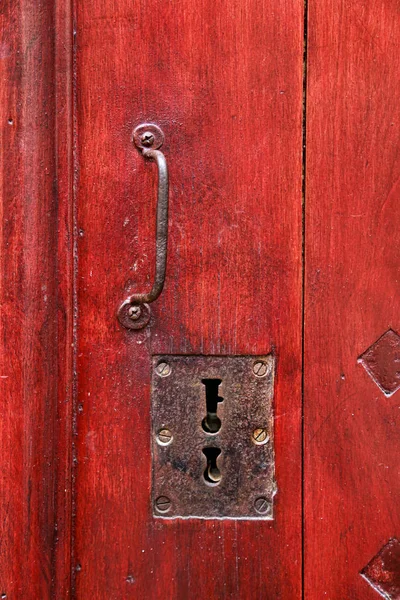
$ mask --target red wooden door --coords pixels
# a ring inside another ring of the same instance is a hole
[[[400,598],[398,439],[399,336],[397,289],[399,269],[398,169],[398,3],[342,3],[290,0],[175,1],[8,0],[0,8],[3,35],[0,42],[2,167],[1,176],[1,399],[0,594],[2,598],[159,599],[367,600]],[[151,391],[153,356],[254,357],[268,354],[276,360],[273,404],[276,493],[272,519],[171,519],[153,517]],[[150,325],[137,331],[124,328],[116,317],[123,298],[151,288],[155,262],[156,168],[132,143],[132,129],[144,122],[157,123],[166,135],[163,147],[170,175],[167,276],[164,291],[153,305]]]

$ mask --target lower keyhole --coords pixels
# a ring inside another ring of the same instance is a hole
[[[222,451],[218,448],[213,447],[203,448],[203,453],[206,457],[207,461],[207,466],[204,472],[204,478],[206,482],[212,485],[217,485],[221,482],[222,477],[221,473],[217,465],[217,459],[221,452]]]

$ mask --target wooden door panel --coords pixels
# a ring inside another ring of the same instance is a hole
[[[398,302],[399,286],[399,188],[400,157],[398,149],[399,101],[399,8],[396,2],[327,2],[309,2],[307,97],[305,344],[304,398],[305,434],[305,598],[376,600],[379,594],[361,577],[360,572],[391,538],[399,535],[398,431],[399,427],[398,393],[387,398],[358,360],[387,330],[400,330]],[[385,337],[376,373],[384,381],[386,371],[392,371],[394,391],[396,385],[396,360],[398,352]],[[389,572],[378,573],[378,577],[390,579]]]
[[[77,202],[78,254],[78,398],[75,439],[75,591],[77,598],[301,598],[301,394],[301,121],[302,99],[302,4],[296,0],[281,1],[275,6],[255,0],[226,2],[211,0],[173,2],[143,1],[98,2],[76,3],[76,105],[78,189]],[[259,354],[275,351],[278,363],[275,397],[275,443],[278,492],[274,522],[154,520],[150,503],[150,398],[151,355],[158,354]],[[165,133],[164,152],[170,167],[170,215],[168,268],[165,290],[153,309],[154,321],[150,328],[138,332],[123,330],[116,318],[117,307],[127,294],[149,288],[154,267],[156,177],[154,164],[145,162],[130,140],[134,126],[147,121],[158,123]]]
[[[29,0],[3,1],[0,10],[0,135],[1,139],[0,208],[0,341],[0,443],[1,465],[0,526],[0,596],[12,600],[22,598],[68,598],[70,593],[71,484],[70,473],[71,458],[72,356],[72,248],[70,174],[69,163],[71,134],[69,81],[71,72],[70,43],[71,24],[67,6],[60,2],[55,6]]]

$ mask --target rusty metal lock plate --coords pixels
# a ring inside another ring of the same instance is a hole
[[[257,357],[247,356],[165,356],[153,356],[152,395],[152,497],[154,516],[162,518],[193,518],[273,519],[273,500],[276,490],[274,473],[273,418],[273,398],[275,359],[273,355]]]

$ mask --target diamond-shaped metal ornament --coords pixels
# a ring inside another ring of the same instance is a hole
[[[396,539],[391,539],[360,573],[368,582],[381,596],[387,600],[400,600],[400,542]]]
[[[359,361],[373,380],[385,395],[389,397],[397,391],[400,387],[400,336],[394,331],[390,329],[384,334],[369,348],[360,356]]]

